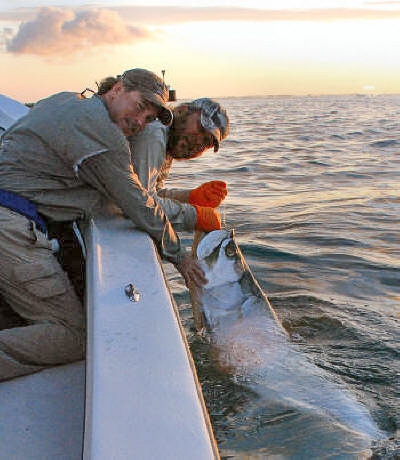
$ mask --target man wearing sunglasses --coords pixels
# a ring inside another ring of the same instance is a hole
[[[157,120],[147,125],[144,131],[135,136],[130,137],[130,143],[133,167],[141,182],[153,197],[159,201],[175,230],[180,231],[198,229],[209,231],[221,228],[220,215],[216,210],[227,194],[226,184],[222,181],[211,181],[189,190],[164,189],[164,181],[168,177],[173,160],[186,160],[199,157],[207,149],[214,148],[214,152],[218,151],[220,143],[227,135],[229,131],[229,121],[226,111],[217,101],[207,98],[202,98],[193,101],[181,104],[173,109],[173,121],[170,127],[163,125]]]

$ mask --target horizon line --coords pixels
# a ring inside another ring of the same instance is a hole
[[[230,99],[237,98],[235,99],[244,98],[265,98],[269,97],[273,98],[286,97],[310,97],[333,96],[364,96],[368,97],[373,96],[400,96],[400,91],[398,92],[363,92],[354,92],[332,93],[314,93],[300,94],[296,93],[290,94],[291,93],[273,94],[258,94],[252,95],[252,94],[236,96],[235,95],[223,96],[203,96],[205,97],[209,97],[213,99]],[[34,102],[30,100],[28,101],[20,102],[25,105],[30,104],[36,104],[38,101],[58,93],[52,93],[50,94],[39,98]],[[193,97],[187,97],[177,98],[176,101],[170,101],[172,102],[187,101],[196,99],[201,96]]]
[[[400,91],[398,92],[355,92],[333,93],[313,93],[301,94],[297,93],[289,94],[291,93],[273,94],[260,94],[250,95],[252,94],[236,96],[232,95],[226,96],[212,96],[213,99],[219,99],[242,98],[251,98],[274,97],[308,97],[331,96],[378,96],[387,95],[396,96],[400,96]],[[177,101],[184,100],[189,100],[193,97],[184,97],[182,98],[177,98]]]

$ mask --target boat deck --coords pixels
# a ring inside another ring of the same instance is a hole
[[[59,366],[44,370],[38,373],[4,382],[0,384],[0,457],[9,460],[41,460],[45,459],[70,460],[82,458],[85,396],[85,378],[84,361],[63,366]]]

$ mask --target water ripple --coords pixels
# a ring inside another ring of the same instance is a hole
[[[231,118],[231,132],[217,154],[207,153],[190,163],[180,162],[173,166],[173,187],[189,188],[209,180],[221,179],[228,183],[229,194],[221,210],[229,227],[234,227],[245,257],[263,288],[272,298],[272,304],[292,337],[313,361],[347,384],[365,404],[381,427],[393,435],[400,427],[400,405],[397,392],[398,385],[400,336],[400,196],[399,191],[400,95],[385,95],[376,97],[354,96],[236,98],[221,100]],[[217,437],[221,446],[241,428],[247,440],[249,458],[257,458],[257,447],[263,442],[262,431],[257,431],[257,420],[248,420],[251,429],[242,425],[237,410],[257,403],[253,395],[227,378],[208,374],[210,363],[207,348],[194,337],[193,348],[202,351],[198,353],[202,381]],[[172,278],[180,304],[190,303],[182,282],[175,274]],[[185,321],[190,324],[190,314],[185,312]]]

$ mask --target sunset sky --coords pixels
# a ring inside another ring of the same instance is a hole
[[[133,67],[147,68],[161,75],[161,69],[166,69],[166,81],[176,89],[179,98],[293,94],[400,93],[400,1],[322,0],[227,0],[178,1],[120,0],[115,1],[69,0],[38,1],[0,0],[0,92],[24,102],[36,100],[62,90],[80,91],[87,87],[96,88],[95,82]]]

